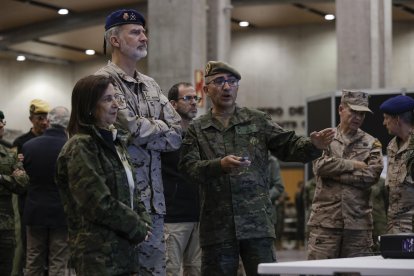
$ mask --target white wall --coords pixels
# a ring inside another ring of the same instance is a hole
[[[240,71],[242,77],[238,97],[238,104],[255,108],[262,107],[282,107],[285,115],[273,118],[277,121],[296,121],[298,125],[298,132],[303,133],[302,123],[305,116],[289,116],[288,107],[304,106],[307,97],[336,89],[336,41],[334,25],[310,25],[304,26],[262,30],[253,29],[233,34],[230,62]]]
[[[68,106],[68,97],[72,84],[72,71],[70,66],[65,66],[33,62],[19,62],[11,60],[0,60],[0,85],[1,89],[0,100],[0,108],[5,114],[7,122],[7,128],[11,129],[15,129],[23,131],[28,131],[31,126],[29,119],[29,104],[32,99],[39,98],[48,101],[51,106],[63,105]]]

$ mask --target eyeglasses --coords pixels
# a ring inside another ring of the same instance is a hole
[[[6,125],[6,120],[2,119],[0,119],[0,123],[4,125]]]
[[[207,83],[207,85],[211,83],[212,83],[217,87],[223,87],[226,82],[230,87],[238,87],[239,83],[239,80],[234,78],[227,79],[220,77],[221,78],[217,78]]]
[[[186,102],[188,102],[194,99],[198,104],[202,99],[202,97],[196,96],[184,96],[180,98],[177,99],[179,100],[181,99],[185,101]]]
[[[117,103],[119,107],[119,109],[125,109],[127,106],[125,96],[119,93],[117,93],[113,95],[115,96],[110,95],[104,96],[102,99],[103,102],[105,102],[109,103],[114,101],[114,99]]]

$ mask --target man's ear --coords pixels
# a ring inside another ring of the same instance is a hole
[[[113,47],[117,47],[119,48],[120,46],[118,37],[114,36],[111,36],[110,38],[110,42],[112,46]]]
[[[206,85],[204,85],[203,87],[204,95],[205,93],[208,97],[209,95],[208,86]]]
[[[170,102],[174,109],[177,109],[177,101],[173,100],[170,100]]]

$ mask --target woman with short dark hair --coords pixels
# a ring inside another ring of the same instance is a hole
[[[68,131],[71,137],[62,150],[58,159],[57,170],[57,182],[68,219],[69,237],[69,242],[71,250],[71,261],[78,275],[132,275],[138,272],[137,258],[134,247],[145,239],[149,233],[151,220],[139,199],[139,193],[134,184],[132,169],[124,144],[121,140],[121,134],[113,127],[120,105],[124,104],[122,96],[115,93],[112,79],[104,76],[88,76],[78,81],[73,90],[72,97],[72,111]]]

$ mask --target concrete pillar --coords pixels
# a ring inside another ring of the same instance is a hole
[[[231,31],[231,11],[232,7],[229,0],[207,0],[208,6],[208,23],[207,36],[208,34],[207,59],[210,60],[219,60],[229,62],[230,55]]]
[[[195,84],[195,78],[196,70],[203,70],[207,59],[206,52],[207,43],[206,26],[207,21],[206,14],[207,5],[205,0],[149,0],[148,5],[147,30],[149,39],[148,62],[148,75],[155,79],[166,95],[170,87],[177,82],[184,81]]]
[[[336,0],[336,25],[338,57],[338,83],[338,89],[343,89],[386,88],[391,82],[392,36],[392,23],[391,0]]]

